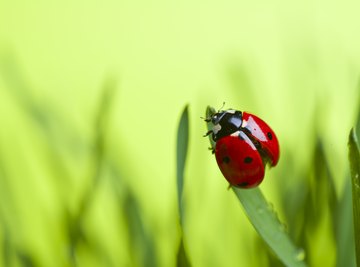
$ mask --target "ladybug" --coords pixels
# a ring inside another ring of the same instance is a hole
[[[226,110],[219,110],[204,120],[211,126],[205,136],[211,135],[212,140],[214,145],[212,151],[215,155],[217,163],[222,173],[231,186],[243,188],[251,188],[260,184],[264,177],[266,165],[274,166],[278,163],[279,157],[279,145],[278,140],[273,130],[261,119],[253,114],[232,109]]]

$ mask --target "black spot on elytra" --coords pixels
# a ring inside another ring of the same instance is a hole
[[[269,132],[268,131],[267,136],[269,139],[270,140],[272,140],[273,137],[271,132]]]
[[[248,164],[252,162],[253,160],[253,158],[249,157],[245,157],[244,159],[244,163]]]
[[[228,164],[230,162],[230,158],[228,156],[224,156],[226,157],[223,157],[222,162]]]
[[[246,187],[250,184],[247,182],[243,182],[236,185],[239,187]]]

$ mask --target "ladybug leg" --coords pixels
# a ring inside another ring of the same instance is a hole
[[[232,184],[229,184],[227,190],[230,190],[232,186],[230,185]]]
[[[206,122],[211,122],[211,117],[205,118],[203,117],[199,117],[202,119]]]
[[[208,150],[212,150],[211,151],[213,155],[215,153],[215,149],[211,147],[208,147]]]
[[[205,137],[213,133],[213,132],[214,131],[210,130],[204,135],[202,136]]]

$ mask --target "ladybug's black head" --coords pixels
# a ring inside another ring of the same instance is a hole
[[[211,116],[211,121],[213,125],[212,131],[212,137],[215,142],[221,138],[225,136],[231,135],[233,133],[239,130],[240,130],[242,123],[242,112],[240,111],[229,109],[231,110],[220,111]]]

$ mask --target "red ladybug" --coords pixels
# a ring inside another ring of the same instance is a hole
[[[232,186],[243,188],[251,188],[260,184],[264,178],[265,170],[265,165],[269,163],[271,166],[275,166],[279,159],[279,144],[276,136],[272,129],[260,118],[250,113],[231,109],[227,110],[221,110],[204,120],[212,126],[205,136],[211,135],[215,145],[213,149],[219,168],[224,176]]]

